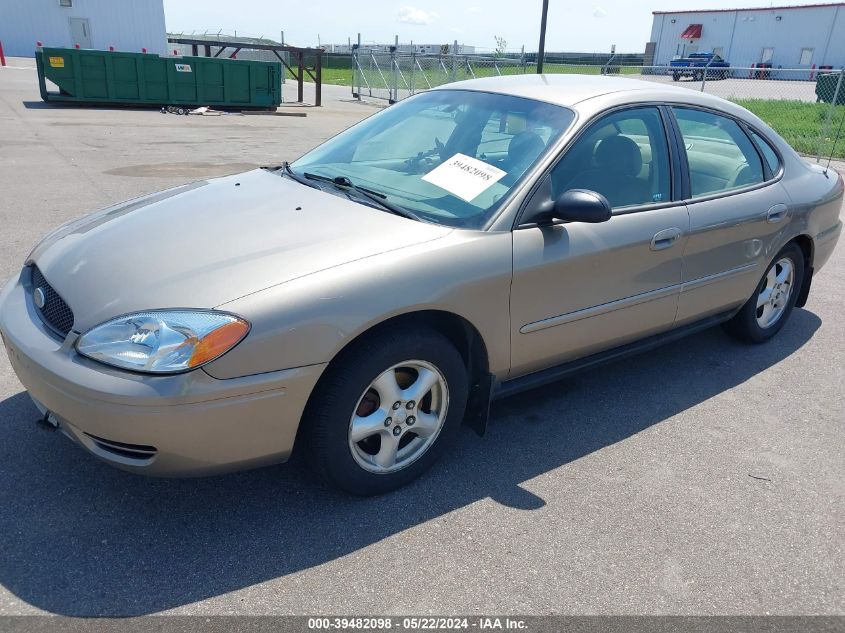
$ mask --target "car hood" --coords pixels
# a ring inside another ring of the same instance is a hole
[[[451,232],[450,228],[414,221],[297,183],[265,169],[187,185],[123,203],[65,225],[46,238],[29,257],[75,313],[75,331],[83,331],[109,318],[138,310],[181,307],[210,308],[284,282],[359,259],[437,239]]]

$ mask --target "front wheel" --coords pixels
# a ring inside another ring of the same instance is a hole
[[[461,356],[449,340],[433,330],[403,328],[378,336],[370,336],[350,347],[329,369],[310,400],[303,423],[308,436],[312,463],[330,484],[351,493],[365,496],[383,493],[403,486],[423,474],[454,439],[462,419],[467,399],[467,373]]]
[[[773,337],[784,325],[791,314],[797,300],[804,275],[804,259],[802,250],[794,243],[790,243],[779,252],[770,265],[751,298],[733,318],[724,325],[725,330],[734,337],[753,343],[762,343]]]

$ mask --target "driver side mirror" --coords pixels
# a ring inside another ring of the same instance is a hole
[[[583,189],[571,189],[562,193],[554,200],[548,200],[532,214],[528,222],[535,222],[540,225],[549,224],[555,220],[574,222],[599,223],[609,220],[612,215],[611,205],[603,195],[594,191]]]

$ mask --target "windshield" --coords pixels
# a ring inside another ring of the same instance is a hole
[[[355,186],[383,196],[386,202],[409,211],[423,220],[456,227],[480,228],[494,215],[505,198],[526,172],[568,127],[574,119],[572,111],[562,107],[519,97],[463,90],[435,90],[404,100],[365,120],[313,150],[291,165],[297,175],[321,176],[328,179],[345,178]]]

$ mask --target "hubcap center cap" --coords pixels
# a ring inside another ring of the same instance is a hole
[[[394,415],[395,420],[399,425],[405,422],[408,415],[405,410],[400,408]]]

